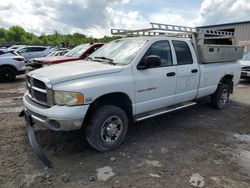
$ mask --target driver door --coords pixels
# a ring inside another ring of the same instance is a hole
[[[152,44],[147,51],[139,64],[140,65],[143,61],[144,58],[150,55],[155,55],[160,57],[161,61],[161,65],[157,67],[149,68],[142,70],[136,70],[135,75],[135,95],[136,107],[135,105],[136,115],[145,112],[150,111],[168,106],[173,105],[175,101],[176,83],[176,67],[173,62],[173,57],[171,48],[168,40],[164,40],[162,41],[158,41]]]

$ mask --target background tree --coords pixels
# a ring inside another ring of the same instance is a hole
[[[8,29],[0,28],[0,45],[12,44],[16,44],[37,45],[43,45],[56,46],[63,45],[67,47],[72,48],[80,44],[94,42],[108,42],[121,37],[105,36],[102,38],[96,39],[98,38],[89,37],[85,35],[80,33],[68,34],[64,35],[57,32],[59,31],[55,31],[54,34],[47,34],[47,35],[43,33],[39,36],[36,36],[35,34],[28,32],[25,31],[22,27],[18,26],[13,26]]]

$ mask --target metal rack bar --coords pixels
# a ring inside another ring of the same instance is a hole
[[[193,34],[204,34],[204,36],[206,35],[217,36],[232,37],[234,36],[234,32],[221,31],[204,29],[195,28],[191,27],[174,25],[157,23],[149,23],[151,24],[151,28],[140,29],[136,30],[114,29],[111,29],[111,34],[116,35],[121,35],[140,36],[151,36],[166,35],[166,34],[170,35],[174,33],[179,33],[179,37],[180,36],[182,35],[187,37],[188,35]],[[169,32],[171,33],[166,33]]]
[[[140,36],[157,36],[161,34],[165,34],[163,33],[151,31],[153,29],[149,28],[147,29],[136,30],[132,30],[116,29],[111,29],[111,34],[116,35],[125,35]]]
[[[154,29],[166,31],[179,32],[197,33],[202,34],[210,35],[223,36],[234,36],[234,32],[221,31],[215,30],[203,29],[190,27],[184,26],[172,25],[168,24],[154,23],[150,23],[152,28]]]

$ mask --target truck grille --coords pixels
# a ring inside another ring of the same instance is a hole
[[[242,67],[241,70],[244,71],[250,71],[250,66],[244,66],[246,67]]]
[[[52,106],[53,102],[51,99],[52,99],[52,90],[48,89],[46,85],[43,81],[37,79],[32,77],[28,76],[26,78],[26,83],[28,91],[28,95],[30,98],[32,100],[37,103],[41,104],[45,106]]]

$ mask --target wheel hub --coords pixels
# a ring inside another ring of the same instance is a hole
[[[222,104],[226,104],[226,103],[228,99],[228,91],[225,89],[224,89],[221,95],[221,102]]]
[[[122,132],[123,128],[123,124],[121,119],[117,116],[112,116],[108,118],[104,121],[104,122],[102,126],[101,133],[101,137],[104,142],[108,143],[112,143],[116,141],[120,136]]]
[[[116,133],[118,129],[117,130],[117,125],[114,123],[109,123],[106,129],[106,133],[110,136],[116,135],[114,134]]]

